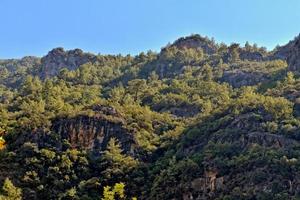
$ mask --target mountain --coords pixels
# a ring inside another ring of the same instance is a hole
[[[287,44],[283,46],[277,48],[275,52],[275,57],[286,60],[289,65],[289,70],[298,72],[297,71],[300,69],[300,63],[299,59],[300,51],[300,35],[296,37],[295,38],[295,39],[291,41]]]
[[[197,34],[181,38],[162,48],[160,52],[143,52],[136,56],[106,55],[86,53],[79,49],[69,50],[57,47],[41,58],[30,56],[19,59],[0,60],[0,187],[0,199],[106,199],[108,195],[112,199],[200,199],[300,199],[300,119],[299,36],[287,44],[270,51],[263,47],[246,43],[244,47],[236,43],[227,45]]]

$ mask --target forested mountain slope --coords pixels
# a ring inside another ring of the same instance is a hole
[[[62,48],[53,49],[45,57],[25,57],[21,59],[0,60],[0,184],[4,186],[0,192],[0,199],[185,199],[300,199],[300,38],[297,37],[286,45],[278,47],[272,51],[247,43],[243,46],[236,43],[229,45],[216,43],[213,39],[197,35],[181,38],[161,49],[159,53],[149,51],[135,56],[111,55],[95,55],[78,49],[66,51]]]

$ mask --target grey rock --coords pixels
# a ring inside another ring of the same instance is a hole
[[[176,46],[178,48],[190,48],[201,49],[207,54],[212,54],[216,53],[217,49],[217,47],[213,41],[206,37],[203,37],[197,34],[198,35],[187,36],[189,37],[183,37],[175,41],[172,45],[172,46]]]
[[[79,49],[77,49],[66,51],[62,48],[56,48],[52,50],[49,53],[41,59],[41,68],[40,77],[43,79],[50,77],[52,77],[58,75],[61,69],[66,68],[69,70],[75,70],[80,66],[86,63],[91,62],[95,62],[97,58],[96,56],[92,54],[86,53]]]
[[[278,59],[282,59],[287,61],[288,65],[288,69],[291,71],[300,72],[300,35],[295,38],[295,39],[291,41],[287,44],[278,48],[277,49],[274,54],[274,57]]]
[[[230,70],[224,71],[223,76],[221,79],[221,81],[226,82],[233,86],[233,87],[250,86],[255,85],[257,84],[265,81],[268,80],[265,74],[257,72],[248,72],[238,69],[234,70]]]

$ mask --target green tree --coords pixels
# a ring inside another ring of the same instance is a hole
[[[109,95],[110,97],[110,99],[109,100],[116,103],[123,104],[124,100],[123,102],[126,93],[125,88],[121,85],[117,87],[115,87],[111,90]]]
[[[32,97],[36,99],[36,98],[40,96],[42,89],[42,83],[39,78],[35,76],[36,77],[31,76],[27,76],[23,84],[21,89],[21,93],[24,95],[32,95]]]
[[[231,62],[235,62],[239,60],[239,44],[233,43],[235,44],[233,44],[229,47],[230,51],[230,60]]]
[[[115,175],[123,175],[127,172],[134,168],[137,164],[137,160],[136,160],[130,156],[129,156],[122,154],[122,151],[121,146],[117,140],[118,139],[112,138],[111,138],[108,144],[107,149],[104,153],[103,157],[103,161],[106,165],[105,169],[103,173],[108,179],[112,178]]]
[[[248,41],[245,43],[245,47],[246,51],[250,52],[252,48],[251,47],[251,46]]]
[[[3,79],[4,79],[8,78],[9,74],[10,74],[8,70],[6,69],[8,68],[0,68],[0,80]]]
[[[285,83],[290,84],[294,84],[295,82],[294,73],[292,72],[288,72],[286,78],[285,79]]]
[[[125,197],[124,191],[125,185],[124,183],[116,183],[112,189],[110,186],[105,186],[103,190],[103,196],[102,200],[115,200],[117,196],[118,197],[121,199],[124,199]]]
[[[141,96],[143,93],[143,92],[146,88],[146,80],[142,79],[135,79],[133,80],[132,80],[128,82],[128,86],[129,92],[131,92],[133,95],[135,101],[139,100]]]
[[[30,130],[35,129],[41,127],[47,127],[49,124],[50,123],[47,117],[45,110],[45,101],[43,100],[37,101],[29,100],[27,101],[23,101],[21,105],[20,106],[20,113],[21,115],[19,123],[25,128],[32,129]]]
[[[202,74],[203,80],[207,81],[211,81],[213,78],[213,74],[212,67],[210,65],[206,64],[205,64],[202,69]]]
[[[14,186],[10,179],[6,178],[3,185],[1,194],[0,196],[0,200],[21,200],[22,198],[22,191],[21,189]]]
[[[7,130],[9,121],[9,117],[7,109],[0,105],[0,136]]]
[[[105,186],[103,189],[103,198],[102,196],[101,200],[117,200],[115,199],[122,200],[128,199],[130,198],[126,198],[125,191],[125,184],[121,182],[120,183],[116,183],[113,187],[109,186]],[[137,200],[136,196],[130,199],[133,200]]]

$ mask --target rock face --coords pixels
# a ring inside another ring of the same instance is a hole
[[[87,116],[76,116],[78,117],[63,120],[61,119],[55,122],[53,126],[53,131],[57,132],[62,138],[68,140],[73,148],[83,149],[91,151],[102,151],[106,149],[108,143],[111,138],[116,138],[120,142],[122,147],[125,152],[129,153],[133,153],[133,149],[132,145],[134,142],[133,138],[122,126],[122,122],[114,123],[107,120],[100,116],[89,117]]]
[[[290,139],[283,137],[285,136],[273,134],[260,132],[253,132],[246,135],[243,138],[245,145],[249,145],[258,144],[261,146],[267,147],[284,148],[295,146],[299,143],[294,140]]]
[[[207,135],[204,134],[203,137],[194,138],[196,139],[186,148],[182,152],[184,156],[197,152],[202,151],[209,141],[218,144],[218,143],[223,144],[225,143],[237,145],[239,149],[246,149],[254,145],[258,145],[267,148],[275,148],[288,149],[299,145],[299,142],[293,139],[290,139],[282,135],[275,134],[267,132],[262,128],[262,121],[253,113],[245,113],[230,119],[222,124]],[[267,115],[263,117],[266,119],[269,117]],[[235,132],[231,134],[231,130],[235,130]],[[223,132],[223,134],[218,134],[218,132]]]
[[[279,166],[298,162],[298,158],[288,154],[291,149],[299,147],[299,140],[287,137],[279,132],[277,134],[266,131],[263,125],[269,117],[260,108],[254,112],[253,110],[237,115],[231,117],[219,115],[215,118],[211,126],[204,121],[202,126],[206,128],[201,130],[201,126],[188,133],[184,140],[185,143],[177,150],[177,155],[184,158],[191,155],[195,155],[202,159],[203,172],[199,176],[195,176],[187,187],[192,195],[188,195],[185,199],[217,199],[218,195],[229,193],[236,194],[235,190],[248,191],[250,187],[254,191],[272,191],[273,181],[276,179],[292,194],[300,192],[300,187],[298,171],[293,171],[293,176],[289,176],[281,175],[280,169],[275,172],[270,170],[275,165]],[[272,159],[268,155],[269,152],[275,152],[276,151],[284,152],[270,167],[267,163]],[[213,152],[219,152],[217,155]]]
[[[0,66],[2,66],[6,67],[7,70],[13,72],[17,69],[17,66],[21,66],[25,68],[31,67],[35,67],[39,65],[40,65],[40,58],[32,56],[26,56],[20,59],[0,59]]]
[[[231,134],[230,134],[219,137],[220,136],[215,136],[213,140],[215,142],[223,142],[221,143],[228,142],[232,144],[233,140],[243,149],[250,147],[254,145],[259,145],[266,148],[277,148],[288,149],[299,144],[299,142],[293,139],[288,138],[283,135],[274,134],[266,131],[262,129],[262,123],[259,118],[256,117],[256,114],[252,113],[246,113],[236,117],[222,128],[235,130],[239,130],[240,134],[235,134],[233,138]],[[264,119],[271,118],[267,115],[264,115]],[[264,111],[258,111],[262,113]]]
[[[295,39],[291,41],[287,44],[278,48],[276,52],[274,54],[275,58],[286,60],[288,64],[288,69],[299,73],[300,71],[300,35],[295,38]]]
[[[40,77],[43,79],[54,76],[58,75],[61,69],[66,68],[69,70],[73,70],[77,69],[80,65],[90,62],[95,62],[95,61],[97,57],[94,55],[88,53],[84,53],[82,50],[78,49],[70,50],[71,51],[66,51],[62,48],[56,48],[52,50],[51,50],[46,56],[41,59],[41,72]]]
[[[38,70],[40,66],[41,59],[37,57],[31,56],[27,56],[20,59],[0,59],[0,85],[4,85],[7,87],[15,88],[20,87],[23,82],[23,77],[22,73],[25,72],[34,76],[36,76]]]
[[[192,35],[187,37],[183,37],[175,41],[171,46],[175,46],[178,48],[190,48],[201,49],[207,54],[211,55],[217,52],[218,48],[216,44],[213,40],[206,37],[203,37],[197,34],[196,35]],[[258,51],[248,51],[245,49],[238,46],[237,46],[239,57],[242,60],[257,61],[261,61],[268,60],[269,58]],[[228,55],[226,55],[223,59],[224,61],[228,60]]]
[[[204,177],[202,177],[195,179],[191,182],[191,187],[196,191],[198,191],[206,193],[210,192],[214,192],[217,190],[223,189],[224,185],[224,178],[222,177],[217,177],[217,174],[219,174],[215,171],[207,171],[204,173]]]
[[[300,116],[300,98],[297,98],[294,105],[293,109],[293,113],[295,117],[299,118]]]
[[[268,59],[266,58],[259,52],[252,52],[246,51],[241,49],[239,53],[239,56],[241,60],[257,61],[261,61],[266,60]]]
[[[249,86],[255,85],[259,83],[263,82],[267,80],[267,78],[265,75],[265,74],[257,72],[246,72],[242,70],[238,69],[234,70],[224,71],[221,81],[227,82],[234,87]]]
[[[212,54],[216,53],[217,49],[217,48],[214,42],[211,40],[205,37],[199,36],[201,35],[196,34],[191,36],[181,38],[176,41],[172,44],[172,46],[176,46],[178,48],[196,48],[194,49],[201,48],[207,54]]]
[[[127,129],[124,126],[125,122],[120,116],[114,108],[99,105],[92,108],[96,113],[91,116],[83,114],[76,116],[72,118],[59,118],[53,121],[50,134],[42,134],[38,140],[41,147],[42,146],[46,146],[45,142],[49,142],[49,136],[53,135],[53,133],[57,133],[58,137],[55,142],[55,146],[59,149],[61,149],[63,145],[63,141],[67,140],[72,148],[86,150],[93,153],[98,154],[105,150],[110,139],[114,138],[118,140],[124,153],[134,155],[135,151],[136,144],[133,135],[129,133]]]
[[[170,107],[167,109],[161,109],[158,107],[154,107],[154,111],[155,110],[158,112],[168,112],[174,116],[175,117],[192,117],[197,115],[201,110],[195,105],[182,105],[180,106],[174,106]]]

